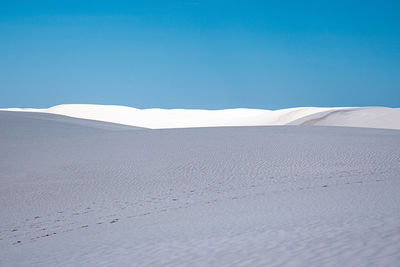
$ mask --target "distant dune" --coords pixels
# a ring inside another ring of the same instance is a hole
[[[10,111],[41,112],[46,113],[63,115],[77,118],[95,120],[154,129],[201,127],[232,126],[258,126],[281,125],[307,125],[340,126],[396,129],[400,129],[400,108],[374,107],[344,107],[328,108],[304,107],[275,110],[249,109],[243,108],[219,110],[177,109],[160,109],[156,108],[148,109],[138,109],[126,106],[104,105],[78,104],[68,104],[55,106],[47,109],[22,109],[18,108],[4,109]]]

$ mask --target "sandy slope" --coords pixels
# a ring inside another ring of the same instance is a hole
[[[398,266],[400,256],[400,130],[302,126],[197,128],[189,129],[150,130],[38,113],[0,112],[0,250],[0,266],[341,266]]]
[[[138,109],[124,106],[71,104],[69,105],[61,105],[45,109],[7,109],[14,111],[19,111],[40,112],[63,115],[79,118],[111,122],[154,129],[173,128],[199,127],[220,126],[256,126],[279,125],[298,125],[305,124],[333,126],[345,126],[379,128],[400,129],[400,108],[370,107],[356,108],[358,107],[346,108],[317,108],[313,107],[295,108],[278,110],[244,109],[211,110],[165,109]]]

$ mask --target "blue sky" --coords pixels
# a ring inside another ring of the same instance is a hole
[[[299,106],[361,106],[376,105],[400,107],[400,1],[390,1],[204,1],[200,0],[186,1],[0,1],[0,107],[46,107],[66,103],[116,104],[145,108],[153,107],[172,108],[201,108],[214,109],[240,107],[275,109]]]

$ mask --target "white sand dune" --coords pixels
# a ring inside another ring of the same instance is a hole
[[[398,266],[400,259],[400,131],[396,130],[321,126],[228,127],[153,130],[41,113],[0,111],[0,266],[278,266]],[[338,120],[351,125],[354,121],[353,109],[342,113],[324,109],[322,114],[303,110],[304,114],[297,117],[299,110],[283,111],[280,117],[285,123],[297,118],[301,124],[333,123]],[[364,123],[361,114],[372,109],[354,109],[358,123]],[[381,109],[383,115],[394,110],[374,108],[374,112]],[[262,115],[265,111],[248,111],[254,115]],[[223,111],[215,113],[226,118]]]
[[[15,108],[6,110],[14,111],[39,112],[63,115],[78,118],[110,122],[153,129],[174,128],[201,127],[230,126],[258,126],[281,125],[310,125],[343,126],[396,129],[400,129],[400,108],[373,107],[325,108],[308,107],[277,110],[247,109],[242,108],[238,109],[215,110],[165,109],[138,109],[124,106],[102,105],[74,104],[56,106],[46,109],[21,109]]]

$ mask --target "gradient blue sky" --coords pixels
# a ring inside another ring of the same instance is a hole
[[[355,106],[378,105],[400,107],[400,1],[219,1],[194,0],[188,1],[0,1],[0,107],[47,107],[64,103],[116,104],[145,108],[151,107],[174,108],[203,108],[212,109],[240,107],[275,109],[299,106]]]

